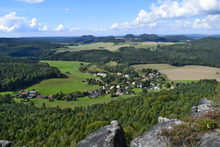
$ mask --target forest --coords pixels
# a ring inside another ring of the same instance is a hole
[[[61,76],[60,70],[58,68],[52,67],[45,63],[38,63],[38,61],[37,60],[33,60],[22,58],[4,57],[0,57],[0,62],[1,60],[0,67],[0,92],[5,91],[13,91],[22,87],[44,79],[53,78],[57,78]]]
[[[181,119],[190,114],[191,107],[197,105],[201,98],[204,97],[211,98],[216,94],[215,91],[217,84],[217,80],[201,80],[195,83],[189,83],[184,86],[180,86],[170,91],[162,90],[159,92],[142,94],[126,99],[119,98],[108,103],[100,104],[96,104],[86,107],[75,107],[72,111],[70,108],[60,109],[59,106],[52,108],[48,108],[43,103],[41,108],[37,108],[32,105],[30,100],[30,105],[26,105],[22,103],[14,103],[14,101],[10,99],[11,95],[0,96],[0,103],[4,103],[0,107],[0,135],[2,140],[13,140],[16,146],[20,146],[24,145],[29,146],[51,146],[58,147],[76,146],[76,143],[84,138],[91,133],[97,130],[102,126],[109,124],[111,120],[118,120],[124,129],[128,146],[132,139],[147,131],[150,127],[156,123],[158,116]]]
[[[220,67],[220,60],[219,58],[220,54],[219,45],[220,39],[216,38],[209,37],[205,38],[199,40],[193,41],[187,44],[180,44],[165,46],[159,46],[154,52],[149,49],[140,49],[142,48],[137,49],[133,47],[121,47],[118,52],[113,53],[113,52],[106,50],[89,50],[70,52],[64,52],[53,55],[45,58],[47,60],[56,60],[75,61],[79,61],[90,62],[98,64],[104,64],[110,61],[116,61],[117,63],[130,64],[128,65],[141,64],[150,64],[163,63],[167,63],[174,66],[195,65],[199,65],[216,67]]]
[[[136,36],[132,34],[128,34],[124,36],[124,38],[128,38],[126,39],[131,38],[133,42],[134,41],[141,41],[139,42],[148,41],[164,42],[176,42],[190,40],[195,40],[191,38],[183,35],[169,36],[160,37],[160,36],[153,34],[142,34],[138,36]]]

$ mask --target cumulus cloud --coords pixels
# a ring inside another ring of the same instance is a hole
[[[71,31],[80,30],[79,26],[78,28],[73,28],[69,30]]]
[[[43,28],[39,28],[40,31],[51,31],[51,28],[48,26],[44,26]]]
[[[143,27],[154,28],[164,20],[179,19],[174,22],[177,24],[176,28],[186,28],[190,27],[197,28],[211,28],[210,24],[208,23],[208,19],[210,20],[213,19],[218,20],[215,18],[211,18],[212,15],[215,14],[220,13],[220,1],[218,0],[165,0],[158,0],[157,5],[153,3],[150,8],[151,10],[148,12],[144,10],[140,10],[137,17],[136,18],[133,22],[129,24],[125,22],[126,23],[120,24],[116,23],[111,26],[110,29],[123,29],[134,28],[132,29]],[[210,18],[200,21],[201,20],[196,20],[193,25],[192,22],[187,21],[179,20],[180,18],[197,17],[206,16],[210,14]]]
[[[18,15],[14,12],[11,13],[6,15],[2,17],[0,17],[0,31],[5,32],[9,32],[21,29],[25,27],[25,24],[27,20],[27,18],[23,17],[19,17],[15,16]]]
[[[19,1],[23,1],[29,3],[40,3],[46,1],[44,0],[17,0]]]
[[[61,24],[55,29],[53,30],[56,31],[63,31],[67,29]]]

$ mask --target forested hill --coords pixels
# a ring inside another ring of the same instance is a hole
[[[33,60],[22,58],[4,57],[0,57],[0,92],[5,91],[10,91],[22,88],[23,86],[27,86],[28,84],[32,84],[35,82],[45,79],[52,78],[56,78],[60,77],[61,74],[59,69],[54,67],[50,67],[48,64],[44,63],[40,63],[36,60]]]
[[[128,34],[124,36],[124,38],[129,39],[133,39],[133,41],[149,41],[164,42],[174,42],[194,40],[194,39],[191,38],[183,35],[168,36],[162,37],[159,36],[154,34],[143,34],[139,36],[136,36],[132,34]]]
[[[0,44],[0,56],[4,56],[19,57],[34,57],[36,58],[45,57],[49,55],[51,55],[56,51],[52,49],[54,49],[62,47],[64,47],[64,45],[55,43],[43,42],[39,43],[8,43]]]
[[[39,39],[37,40],[38,39],[26,38],[0,38],[0,44],[5,43],[43,43],[41,42],[45,43],[43,42],[48,42],[48,41]]]
[[[220,38],[211,38],[209,37],[186,44],[180,44],[158,47],[154,52],[149,49],[136,49],[133,47],[123,47],[119,49],[120,52],[113,53],[113,52],[106,50],[92,50],[88,51],[88,50],[72,52],[62,52],[46,58],[45,59],[57,60],[76,61],[83,61],[97,63],[106,63],[110,61],[115,61],[118,63],[141,64],[164,63],[168,63],[175,66],[192,65],[203,65],[207,66],[220,67],[220,49],[219,51],[220,45]]]

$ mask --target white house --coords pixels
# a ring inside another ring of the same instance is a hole
[[[105,78],[107,75],[106,73],[97,73],[98,76],[101,76]]]
[[[127,78],[130,78],[130,75],[128,74],[123,75]]]
[[[120,85],[117,85],[116,88],[119,89],[120,87]]]

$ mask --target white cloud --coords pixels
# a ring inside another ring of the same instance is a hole
[[[55,29],[53,30],[56,31],[63,31],[67,29],[61,24]]]
[[[188,21],[180,20],[175,20],[176,25],[177,23],[177,28],[188,28],[192,26],[192,22],[190,22],[187,20]]]
[[[100,32],[108,30],[106,29],[93,29],[92,27],[91,31],[96,32]]]
[[[19,1],[23,1],[29,3],[40,3],[46,1],[44,0],[17,0]]]
[[[48,27],[50,26],[44,26],[43,28],[39,28],[40,31],[50,31],[52,30]]]
[[[11,13],[6,15],[2,17],[0,17],[0,31],[5,32],[9,32],[21,29],[25,27],[25,25],[27,18],[23,17],[16,17],[17,14],[14,12]]]
[[[69,11],[71,9],[67,8],[66,7],[65,11]]]
[[[69,30],[71,31],[80,30],[79,26],[78,28],[73,28]]]
[[[158,0],[157,5],[153,3],[150,8],[152,10],[148,12],[144,10],[140,10],[137,17],[134,21],[134,22],[129,24],[125,22],[126,23],[120,24],[116,23],[111,26],[110,29],[119,29],[124,30],[122,29],[134,28],[132,29],[143,27],[154,28],[158,25],[161,20],[166,20],[193,17],[197,17],[215,14],[220,12],[220,1],[218,0]],[[192,26],[192,23],[188,21],[179,20],[175,21],[177,25],[176,27],[183,28],[191,27],[198,28],[211,28],[208,22],[209,21],[203,22],[195,22]]]

